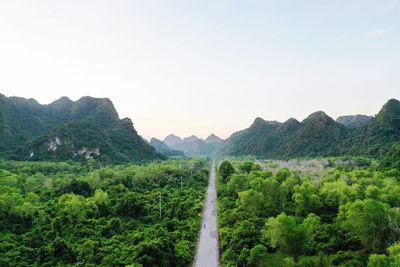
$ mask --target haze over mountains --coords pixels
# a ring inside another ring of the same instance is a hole
[[[184,152],[180,150],[176,150],[171,148],[162,141],[156,138],[152,138],[149,144],[155,148],[157,152],[167,156],[184,156]]]
[[[214,153],[219,143],[224,140],[213,134],[212,134],[205,139],[206,140],[201,139],[194,135],[184,138],[183,139],[173,134],[171,134],[164,138],[163,143],[170,148],[174,150],[182,151],[185,155],[189,156],[200,155],[210,155]],[[162,152],[156,148],[161,154]]]
[[[357,128],[362,126],[368,122],[374,117],[372,116],[370,116],[358,114],[357,115],[353,115],[341,116],[336,119],[336,122],[340,123],[351,129]]]
[[[250,127],[235,133],[224,141],[213,133],[204,140],[194,135],[184,138],[171,134],[162,141],[154,138],[148,144],[137,133],[130,119],[120,119],[111,101],[107,99],[84,97],[75,102],[63,97],[48,105],[41,105],[36,100],[0,95],[0,151],[2,157],[23,160],[46,160],[87,159],[92,156],[105,162],[122,162],[161,159],[166,156],[225,155],[252,155],[264,158],[286,158],[324,156],[359,155],[379,157],[388,151],[396,144],[400,143],[400,101],[393,99],[389,100],[375,117],[360,115],[341,116],[335,121],[322,111],[314,112],[301,122],[291,118],[283,123],[275,121],[266,121],[261,118],[256,118]]]

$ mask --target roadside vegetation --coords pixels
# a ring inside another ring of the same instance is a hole
[[[92,159],[85,163],[73,162],[30,162],[0,161],[0,266],[125,266],[187,266],[193,260],[209,172],[209,163],[206,158],[196,159],[172,160],[141,165],[111,165],[101,167],[99,162]],[[162,207],[160,218],[160,192]]]
[[[400,170],[398,166],[398,148],[390,152],[381,162],[365,158],[342,157],[280,161],[232,158],[218,163],[217,185],[221,262],[223,266],[362,266],[400,266]]]

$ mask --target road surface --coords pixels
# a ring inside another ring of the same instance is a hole
[[[219,265],[218,233],[217,212],[216,190],[215,175],[215,160],[214,160],[211,168],[209,181],[205,204],[203,211],[201,227],[198,244],[197,245],[196,254],[194,262],[194,267],[218,267]]]

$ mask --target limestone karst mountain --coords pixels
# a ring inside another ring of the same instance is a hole
[[[266,158],[288,158],[308,156],[330,156],[353,155],[364,155],[368,156],[379,157],[390,150],[394,145],[400,143],[400,101],[392,99],[387,102],[376,116],[356,128],[346,126],[336,121],[321,111],[313,113],[300,123],[294,119],[290,119],[283,123],[272,121],[266,121],[261,118],[256,118],[252,125],[248,128],[233,134],[226,140],[221,143],[217,150],[217,154],[228,155],[253,155]]]
[[[138,135],[131,120],[127,118],[121,120],[110,99],[104,98],[83,97],[75,102],[65,97],[46,105],[41,105],[36,100],[16,97],[6,97],[0,94],[0,151],[3,157],[26,160],[63,160],[75,158],[88,158],[92,156],[104,161],[110,162],[141,161],[162,158],[164,157],[157,152]]]
[[[184,152],[179,150],[172,149],[162,141],[156,138],[152,138],[150,142],[150,145],[154,147],[156,150],[158,152],[164,155],[169,156],[184,156]]]
[[[344,125],[348,128],[352,129],[360,127],[364,125],[368,122],[374,117],[372,116],[370,116],[358,114],[356,115],[351,115],[341,116],[336,119],[336,123],[337,122]]]

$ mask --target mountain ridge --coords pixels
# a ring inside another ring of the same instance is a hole
[[[326,156],[359,155],[379,157],[391,149],[393,145],[400,143],[400,101],[393,99],[389,99],[383,106],[379,113],[373,118],[361,126],[354,128],[348,127],[334,120],[323,111],[318,111],[311,114],[301,122],[291,118],[283,123],[272,121],[266,121],[259,117],[256,118],[249,128],[233,133],[229,138],[222,142],[215,152],[220,155],[232,155],[236,156],[247,155],[251,155],[268,158],[287,158],[311,156]]]
[[[121,120],[111,100],[107,98],[82,97],[78,101],[73,101],[66,97],[62,97],[46,105],[39,104],[36,100],[17,97],[6,97],[0,93],[0,151],[3,157],[8,158],[28,160],[63,160],[76,158],[75,154],[94,156],[101,160],[111,162],[125,162],[132,161],[139,162],[144,160],[159,159],[165,158],[159,154],[138,135],[131,120],[127,118]],[[96,153],[89,151],[97,151]]]
[[[184,152],[180,150],[176,150],[171,148],[162,141],[156,138],[152,138],[150,141],[150,145],[154,147],[156,150],[158,152],[164,155],[169,156],[184,156]]]
[[[360,114],[355,114],[357,115],[347,115],[341,116],[336,119],[336,123],[337,122],[347,127],[348,128],[352,129],[360,127],[364,125],[374,117]]]

